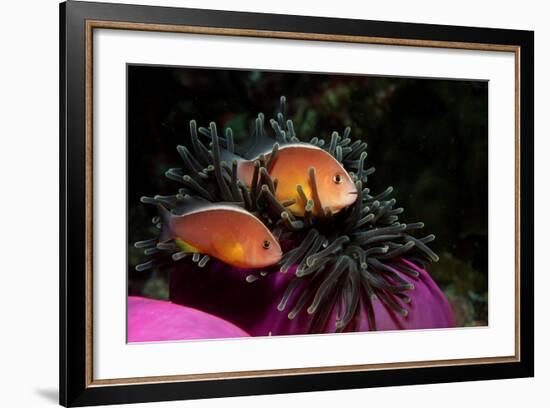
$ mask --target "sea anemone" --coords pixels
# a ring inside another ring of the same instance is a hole
[[[311,326],[314,316],[305,312],[299,313],[292,319],[288,319],[287,313],[279,311],[277,307],[291,280],[296,267],[292,267],[286,274],[273,273],[250,284],[244,279],[250,272],[244,269],[235,268],[213,259],[208,268],[197,269],[189,258],[173,266],[170,282],[170,301],[204,311],[234,324],[253,336],[308,334],[312,332]],[[347,326],[346,331],[390,330],[442,328],[454,326],[454,319],[446,298],[426,271],[419,268],[418,278],[409,278],[416,288],[408,294],[411,300],[408,304],[399,299],[395,300],[408,310],[408,316],[404,317],[387,306],[379,299],[372,299],[373,313],[376,317],[376,327],[370,326],[365,302],[361,303],[356,326]],[[334,307],[328,316],[324,327],[318,326],[314,333],[333,333],[338,331],[335,324],[337,316],[338,308]],[[305,288],[297,287],[291,296],[292,300],[297,300]]]
[[[225,338],[248,337],[248,334],[231,323],[202,311],[164,301],[149,299],[141,297],[132,296],[128,297],[128,342],[144,342],[178,340],[186,340],[212,338]]]
[[[138,266],[138,270],[174,263],[182,265],[172,275],[170,299],[179,303],[201,303],[189,297],[190,290],[200,290],[201,278],[188,279],[197,267],[216,271],[216,276],[202,270],[203,281],[220,288],[220,292],[244,291],[248,294],[239,298],[236,303],[248,302],[248,307],[258,312],[241,316],[233,315],[231,299],[240,295],[221,296],[219,308],[213,297],[208,296],[205,308],[230,315],[229,319],[253,335],[333,332],[434,327],[448,327],[454,324],[448,303],[425,269],[430,262],[438,261],[438,257],[427,245],[436,238],[432,233],[421,237],[414,234],[425,226],[422,222],[404,223],[398,219],[404,208],[396,207],[392,186],[377,195],[367,187],[369,177],[376,170],[366,167],[367,145],[363,140],[352,140],[349,126],[340,134],[334,131],[328,141],[317,137],[304,141],[296,134],[292,120],[285,118],[286,100],[281,96],[279,112],[269,121],[274,137],[272,150],[268,160],[263,156],[256,158],[252,183],[248,188],[237,176],[237,162],[226,163],[220,159],[222,148],[250,159],[234,142],[232,129],[226,128],[224,137],[219,137],[216,124],[212,122],[208,128],[197,127],[195,120],[190,122],[190,146],[177,146],[183,167],[167,170],[166,177],[183,184],[176,194],[141,198],[144,203],[164,206],[176,214],[189,197],[197,197],[213,202],[228,202],[241,206],[261,219],[286,249],[280,264],[261,271],[238,270],[215,261],[208,263],[208,256],[193,255],[194,266],[183,260],[186,256],[173,243],[159,243],[156,238],[135,243],[153,258]],[[293,215],[288,209],[295,201],[279,202],[275,197],[278,181],[269,176],[270,167],[281,145],[298,142],[307,143],[325,150],[343,165],[356,185],[358,196],[354,204],[334,215],[319,199],[315,167],[309,168],[310,197],[306,196],[304,186],[297,185],[297,192],[305,207],[304,217]],[[265,116],[261,112],[256,119],[250,141],[266,135]],[[176,284],[184,274],[187,283],[180,289]],[[159,226],[159,218],[155,217],[152,222]]]

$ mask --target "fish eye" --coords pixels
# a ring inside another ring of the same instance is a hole
[[[343,181],[343,177],[339,174],[337,174],[333,176],[333,179],[334,183],[339,184],[341,184]]]
[[[271,242],[268,240],[264,240],[262,244],[262,247],[267,250],[268,249],[271,247]]]

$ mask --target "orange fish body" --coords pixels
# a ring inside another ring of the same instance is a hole
[[[275,264],[281,260],[282,252],[278,241],[261,221],[249,213],[237,207],[218,205],[197,209],[186,214],[175,216],[162,207],[161,214],[163,222],[163,229],[160,240],[174,239],[179,248],[184,252],[196,252],[209,255],[230,265],[241,268],[260,268]]]
[[[320,201],[323,208],[329,208],[334,214],[354,203],[357,198],[357,189],[349,174],[335,158],[323,149],[313,146],[302,144],[291,144],[280,147],[269,169],[269,175],[273,180],[278,179],[275,195],[278,201],[294,200],[297,202],[287,208],[294,214],[300,216],[304,215],[306,203],[301,198],[297,190],[297,185],[301,185],[307,198],[312,200],[312,189],[309,169],[314,166],[316,174],[316,182]],[[239,161],[237,170],[238,176],[247,186],[251,186],[254,169],[254,160]],[[318,209],[314,208],[314,215],[320,215]],[[269,160],[271,152],[264,156]]]

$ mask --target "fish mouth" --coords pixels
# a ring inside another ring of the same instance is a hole
[[[336,214],[345,208],[346,208],[350,205],[347,203],[342,203],[338,205],[333,205],[327,206],[333,214]]]
[[[359,195],[359,192],[357,191],[352,191],[354,192],[349,192],[345,200],[345,205],[346,207],[351,205],[355,203],[358,199]]]

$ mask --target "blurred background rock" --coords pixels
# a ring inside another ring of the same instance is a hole
[[[404,222],[424,221],[426,233],[434,233],[437,238],[430,246],[440,255],[440,261],[431,265],[429,271],[448,297],[460,326],[487,325],[488,249],[488,89],[487,82],[341,75],[141,66],[129,66],[128,73],[128,293],[167,300],[169,268],[136,273],[134,266],[144,260],[143,254],[132,246],[133,242],[151,237],[157,233],[150,222],[156,210],[139,202],[141,195],[174,194],[180,185],[164,177],[165,170],[180,164],[176,145],[189,143],[188,122],[194,118],[201,127],[214,120],[219,128],[232,127],[236,138],[247,136],[258,111],[270,118],[278,107],[279,96],[286,95],[288,103],[287,116],[293,119],[298,135],[306,140],[314,136],[329,138],[333,130],[342,133],[346,126],[352,126],[352,138],[361,138],[369,144],[367,162],[378,170],[369,179],[370,190],[378,193],[390,185],[394,187],[398,205],[406,209],[401,218]]]

